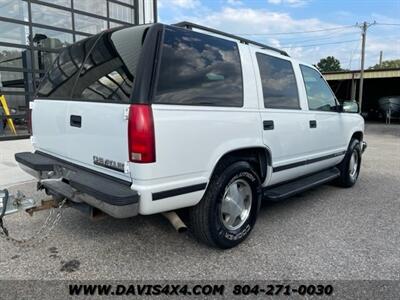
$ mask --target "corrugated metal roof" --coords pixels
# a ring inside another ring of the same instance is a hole
[[[365,70],[364,73],[364,78],[367,79],[390,78],[393,78],[400,77],[400,69],[382,69],[380,70]],[[360,77],[360,72],[361,71],[358,70],[354,71],[345,71],[335,72],[323,73],[324,76],[326,80],[351,80],[352,78],[357,79],[361,78]]]

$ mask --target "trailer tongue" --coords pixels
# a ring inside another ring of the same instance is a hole
[[[3,237],[17,245],[22,246],[32,246],[34,241],[40,242],[46,238],[50,232],[58,223],[61,218],[61,209],[66,202],[66,199],[59,201],[54,199],[40,200],[36,200],[32,198],[27,198],[23,193],[19,191],[15,194],[10,194],[8,190],[6,189],[0,191],[0,237]],[[15,238],[10,235],[4,223],[4,217],[6,216],[25,211],[31,216],[32,216],[34,212],[45,210],[50,209],[49,214],[44,223],[41,227],[35,234],[28,238],[20,239]]]

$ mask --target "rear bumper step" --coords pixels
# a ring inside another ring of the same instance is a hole
[[[42,185],[51,193],[65,197],[75,202],[85,202],[117,218],[121,218],[133,216],[137,214],[140,197],[138,193],[130,188],[130,183],[96,172],[85,169],[65,161],[40,152],[31,153],[29,152],[15,153],[15,158],[17,162],[33,170],[40,172],[45,172],[54,171],[54,176],[49,179],[45,179],[41,181]]]

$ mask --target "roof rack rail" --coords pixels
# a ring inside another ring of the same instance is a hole
[[[286,51],[275,48],[267,45],[250,40],[239,36],[228,33],[214,29],[200,25],[190,22],[185,21],[174,24],[171,25],[175,26],[180,27],[188,29],[192,29],[194,28],[214,33],[223,36],[238,40],[242,43],[246,44],[250,44],[258,46],[263,49],[266,49],[274,51],[289,57],[288,53]]]

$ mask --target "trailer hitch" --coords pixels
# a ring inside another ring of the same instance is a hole
[[[4,224],[3,218],[8,215],[24,210],[32,209],[38,205],[35,200],[30,198],[26,198],[22,192],[18,191],[16,195],[11,195],[7,189],[3,189],[5,190],[0,190],[0,229],[3,231],[4,235],[8,237],[9,235],[8,231]]]
[[[0,236],[4,236],[8,240],[18,245],[28,245],[28,242],[31,242],[38,237],[42,240],[48,236],[43,234],[46,229],[50,232],[61,219],[61,208],[63,207],[67,200],[65,199],[59,202],[53,199],[36,201],[32,198],[28,198],[19,190],[15,195],[11,195],[7,189],[0,190]],[[50,212],[43,225],[36,233],[36,234],[27,239],[17,239],[10,236],[9,232],[4,223],[4,217],[21,211],[26,211],[31,217],[35,211],[50,210]],[[56,210],[58,210],[56,214],[52,213]]]
[[[17,192],[16,195],[10,195],[9,191],[6,189],[2,190],[0,190],[0,210],[1,208],[0,218],[2,218],[7,215],[9,215],[15,213],[19,211],[30,209],[37,206],[38,203],[33,199],[32,198],[28,198],[20,191]]]

